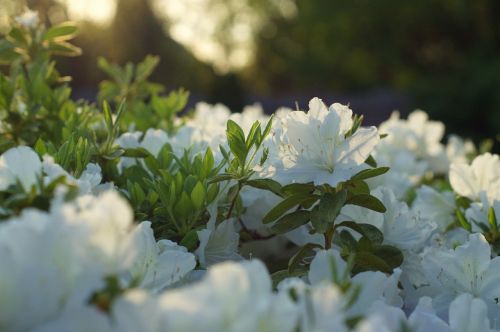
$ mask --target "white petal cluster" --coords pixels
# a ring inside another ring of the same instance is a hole
[[[42,173],[42,164],[39,157],[31,148],[23,146],[15,148],[11,148],[0,156],[0,190],[6,190],[10,185],[15,185],[18,181],[27,192],[31,191],[32,187],[36,185],[38,180]]]
[[[57,206],[48,213],[35,210],[25,210],[19,218],[14,218],[0,224],[0,258],[2,262],[0,281],[2,296],[0,300],[0,326],[2,330],[17,331],[25,331],[51,321],[67,310],[72,311],[72,306],[82,306],[87,303],[93,294],[104,286],[105,277],[114,276],[128,280],[130,274],[138,278],[143,287],[153,290],[162,289],[181,279],[194,268],[196,263],[193,255],[184,251],[172,243],[156,243],[148,222],[134,227],[131,208],[115,192],[107,192],[97,196],[82,196],[72,203]]]
[[[433,249],[426,253],[422,263],[427,279],[429,283],[428,290],[433,298],[433,304],[435,309],[442,317],[446,317],[449,305],[457,296],[466,293],[474,297],[479,298],[485,303],[484,306],[488,308],[489,314],[491,319],[498,319],[499,307],[496,300],[500,297],[500,287],[498,283],[498,277],[500,270],[500,258],[498,257],[491,259],[491,249],[489,245],[481,234],[473,234],[469,236],[469,241],[453,250]]]
[[[500,199],[500,156],[487,153],[475,158],[470,165],[466,163],[453,163],[450,167],[450,172],[449,174],[451,186],[456,193],[462,196],[466,197],[478,202],[483,194],[490,202],[495,199]]]
[[[276,132],[274,138],[274,143],[279,150],[277,152],[280,163],[273,166],[275,170],[275,178],[284,184],[297,182],[302,183],[312,182],[317,185],[328,184],[335,187],[339,183],[349,179],[364,168],[364,163],[379,141],[378,131],[375,127],[359,128],[352,136],[346,137],[353,125],[352,111],[349,107],[336,103],[328,107],[318,98],[314,98],[309,103],[309,109],[308,113],[301,111],[289,111],[281,120],[281,129]]]
[[[454,135],[451,135],[446,146],[441,143],[445,128],[443,123],[429,120],[428,115],[423,111],[417,110],[409,114],[408,119],[401,119],[398,112],[394,112],[389,119],[379,126],[379,132],[383,135],[387,135],[374,150],[374,156],[380,166],[388,166],[392,169],[388,173],[369,181],[374,188],[381,185],[391,188],[398,198],[403,198],[412,187],[420,182],[427,173],[443,174],[447,173],[450,163],[467,161],[467,156],[475,151],[473,144]]]

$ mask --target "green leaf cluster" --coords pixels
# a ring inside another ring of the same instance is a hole
[[[98,63],[99,68],[111,78],[100,83],[99,90],[98,99],[102,102],[106,101],[112,103],[118,104],[125,100],[128,111],[124,116],[124,120],[122,124],[122,128],[126,129],[131,126],[143,131],[149,128],[160,128],[165,130],[170,133],[175,131],[176,125],[174,121],[176,114],[184,109],[188,101],[189,93],[183,89],[179,89],[171,92],[166,96],[160,95],[166,89],[161,85],[148,80],[159,62],[159,57],[148,55],[143,61],[136,65],[129,62],[123,67],[109,63],[105,58],[99,58]]]

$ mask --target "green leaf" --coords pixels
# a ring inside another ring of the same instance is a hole
[[[272,128],[272,124],[274,119],[274,115],[272,115],[269,119],[263,132],[261,137],[262,141],[268,136]]]
[[[293,184],[286,185],[282,187],[281,192],[286,195],[290,195],[302,193],[312,193],[315,189],[315,188],[314,184],[310,183],[305,184],[297,183],[291,183]]]
[[[148,55],[142,62],[138,64],[136,68],[135,79],[136,82],[141,82],[146,80],[152,73],[157,66],[159,62],[159,57],[157,56]]]
[[[182,192],[181,196],[174,208],[174,211],[176,219],[187,219],[188,217],[191,213],[193,208],[193,204],[188,196],[185,192]]]
[[[245,165],[245,161],[248,153],[248,151],[246,147],[245,138],[243,130],[239,127],[237,123],[231,120],[227,120],[227,128],[226,133],[228,142],[231,152],[235,155],[239,162],[241,166]]]
[[[334,234],[334,236],[333,243],[338,243],[341,248],[346,252],[346,256],[350,253],[356,250],[357,244],[356,240],[350,232],[346,230],[343,230],[339,232],[336,238]]]
[[[190,196],[194,206],[198,210],[202,208],[205,200],[206,194],[205,189],[202,183],[198,181],[194,188],[193,189]]]
[[[81,55],[82,52],[80,48],[73,45],[69,43],[61,41],[62,42],[50,42],[48,48],[49,51],[53,53],[58,55],[69,56],[77,56]]]
[[[360,265],[356,268],[362,271],[367,270],[371,270],[380,271],[386,273],[391,273],[392,269],[383,259],[370,252],[363,251],[355,253],[355,261],[356,265]]]
[[[210,185],[209,185],[207,193],[207,200],[206,198],[207,204],[208,204],[212,203],[217,196],[217,195],[219,192],[219,186],[216,184],[212,184]]]
[[[287,269],[283,270],[280,270],[275,272],[271,275],[271,279],[273,284],[273,290],[277,287],[280,282],[287,278],[292,277],[299,277],[306,276],[308,272],[306,269],[296,269],[291,273],[289,273]]]
[[[311,212],[302,210],[300,211],[296,211],[288,214],[280,218],[271,228],[272,231],[277,234],[282,234],[290,231],[308,223],[311,216]]]
[[[39,139],[36,141],[34,149],[38,154],[38,155],[43,157],[44,155],[48,153],[47,150],[47,148],[44,142],[41,138],[37,138]]]
[[[192,229],[183,237],[179,244],[182,246],[183,246],[189,250],[190,251],[195,249],[198,241],[198,237],[197,232],[196,230]]]
[[[113,124],[112,113],[110,109],[109,105],[107,101],[104,101],[103,104],[103,113],[106,127],[108,131],[108,135],[109,134],[112,132],[113,128]]]
[[[340,190],[342,191],[332,194],[328,193],[321,196],[318,208],[313,215],[311,222],[314,228],[317,232],[321,234],[325,233],[329,226],[329,225],[333,224],[336,218],[340,212],[345,203],[347,198],[347,194],[345,190]]]
[[[68,40],[74,37],[74,35],[78,32],[78,28],[74,23],[70,22],[67,22],[54,26],[48,29],[45,33],[43,37],[43,40],[49,40],[56,39],[61,41]]]
[[[284,200],[279,203],[265,215],[263,219],[263,223],[269,223],[277,219],[286,212],[292,208],[309,199],[313,198],[313,195],[308,193],[306,194],[298,194],[286,197]]]
[[[210,148],[207,148],[203,160],[203,169],[204,169],[206,174],[209,174],[213,167],[215,162],[214,159],[213,154]]]
[[[368,185],[362,180],[357,180],[355,181],[350,181],[347,183],[347,187],[350,196],[353,196],[361,194],[370,194],[370,189]]]
[[[259,121],[255,121],[250,130],[246,140],[246,147],[248,151],[255,143],[259,144],[260,140],[261,129]]]
[[[27,35],[23,30],[18,27],[14,27],[8,32],[7,36],[7,40],[12,41],[10,42],[21,44],[25,46],[28,44],[28,40]]]
[[[461,227],[470,232],[471,230],[471,224],[468,222],[460,209],[456,209],[455,212],[457,219]]]
[[[122,99],[118,107],[118,108],[114,122],[112,120],[113,128],[113,133],[116,137],[118,135],[118,131],[119,129],[118,124],[119,124],[123,113],[126,107],[125,99]]]
[[[151,154],[145,149],[141,147],[137,147],[139,148],[128,148],[124,149],[124,151],[122,155],[123,157],[140,158],[145,158],[151,156]]]
[[[19,54],[15,52],[15,49],[13,45],[9,42],[5,40],[0,40],[0,63],[6,63],[8,64],[12,62],[18,55]]]
[[[380,167],[378,168],[368,169],[361,171],[352,177],[351,180],[364,180],[370,178],[371,178],[384,174],[389,171],[390,167]]]
[[[383,213],[386,212],[386,209],[382,202],[377,198],[368,194],[359,194],[361,195],[357,195],[353,196],[347,200],[347,204],[355,205],[367,208],[374,211]]]
[[[372,167],[377,167],[377,163],[373,156],[371,154],[365,161],[365,163]]]
[[[305,257],[311,257],[315,255],[315,253],[314,249],[322,249],[323,247],[318,244],[312,243],[307,243],[307,244],[300,248],[298,252],[294,255],[293,255],[289,261],[288,266],[288,273],[291,274],[294,272],[303,261]]]
[[[370,224],[358,223],[351,221],[345,221],[338,224],[337,227],[344,227],[349,228],[355,231],[369,239],[373,244],[378,245],[382,244],[384,238],[382,232],[376,227]]]
[[[281,186],[278,182],[271,179],[253,179],[255,180],[250,180],[245,183],[245,184],[255,188],[266,190],[270,191],[279,196],[282,196],[281,191]]]
[[[110,160],[114,160],[122,156],[125,151],[124,149],[119,148],[113,151],[114,152],[101,156],[105,159]]]
[[[490,206],[488,210],[488,222],[490,226],[490,229],[496,234],[498,230],[498,227],[497,220],[493,206]]]
[[[399,267],[403,263],[404,257],[403,253],[397,248],[393,246],[387,245],[382,245],[377,247],[376,247],[373,253],[377,256],[381,258],[393,269]]]

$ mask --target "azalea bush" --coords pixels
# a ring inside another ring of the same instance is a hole
[[[301,109],[280,108],[269,117],[258,104],[233,113],[224,106],[201,103],[186,111],[188,93],[184,90],[166,92],[164,87],[148,80],[159,59],[155,57],[121,67],[101,59],[99,65],[110,77],[99,86],[98,103],[71,99],[70,79],[56,70],[53,55],[74,56],[81,51],[70,43],[77,30],[71,22],[48,28],[39,23],[36,13],[28,12],[14,20],[11,29],[0,42],[0,60],[6,69],[0,78],[0,331],[485,331],[493,329],[500,316],[500,223],[500,157],[454,134],[443,143],[445,124],[431,120],[419,109],[403,120],[397,112],[377,127],[363,127],[363,118],[341,103],[327,104],[315,97]]]

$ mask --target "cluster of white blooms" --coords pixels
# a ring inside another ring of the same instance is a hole
[[[371,155],[379,165],[391,167],[388,173],[368,180],[369,190],[385,206],[385,212],[376,212],[359,205],[344,205],[334,223],[350,222],[375,228],[383,235],[382,248],[395,247],[404,255],[402,265],[389,271],[354,271],[352,262],[336,238],[323,251],[324,236],[311,232],[312,224],[308,223],[242,251],[239,231],[255,232],[265,237],[274,231],[262,219],[282,199],[273,193],[248,186],[240,191],[241,217],[216,221],[227,185],[208,206],[209,223],[195,229],[198,240],[193,250],[167,239],[156,240],[150,220],[134,220],[134,212],[112,183],[104,183],[100,165],[89,163],[79,177],[69,174],[48,155],[40,157],[32,148],[23,146],[11,148],[0,156],[0,192],[19,185],[26,192],[36,191],[63,176],[67,185],[60,184],[47,211],[25,206],[13,216],[0,222],[0,331],[350,331],[494,331],[500,318],[500,260],[497,256],[500,236],[500,156],[490,153],[474,156],[475,150],[471,143],[453,136],[443,145],[444,124],[429,120],[424,111],[414,111],[405,121],[396,113],[378,127],[355,127],[351,108],[337,103],[327,106],[317,97],[310,101],[308,111],[281,109],[275,114],[271,134],[263,143],[269,155],[266,161],[252,166],[254,179],[271,179],[283,185],[306,184],[335,187],[370,167],[366,162]],[[227,148],[226,123],[231,120],[239,124],[246,136],[256,120],[264,126],[270,119],[257,104],[233,114],[224,106],[198,103],[192,116],[179,121],[179,130],[171,134],[158,129],[123,134],[114,142],[122,148],[144,148],[156,157],[167,142],[179,159],[186,151],[192,156],[211,148],[216,161],[225,158],[218,147]],[[264,266],[265,257],[287,257],[291,243],[301,246],[310,243],[314,249],[306,259],[308,271],[276,280],[275,266]],[[118,163],[120,171],[142,162],[139,158],[121,157]],[[357,241],[361,236],[342,224],[339,228]],[[79,188],[76,197],[65,199],[69,185]]]

